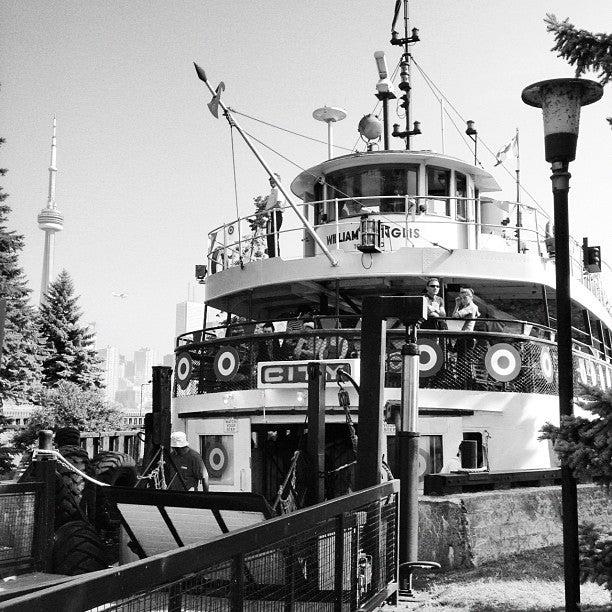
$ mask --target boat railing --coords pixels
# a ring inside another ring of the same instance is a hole
[[[467,249],[500,252],[516,252],[538,256],[554,260],[554,237],[550,231],[549,219],[530,206],[510,202],[515,209],[511,212],[490,206],[476,206],[479,200],[473,198],[400,195],[341,198],[304,203],[303,206],[316,231],[330,250],[356,251],[359,244],[360,216],[366,214],[371,215],[381,222],[381,235],[386,252],[410,247],[453,249]],[[276,256],[284,260],[299,259],[317,254],[317,247],[308,248],[303,245],[309,240],[302,226],[294,223],[287,217],[279,228],[272,227],[269,210],[240,218],[213,229],[208,236],[208,272],[214,274],[229,268]],[[571,276],[586,286],[612,315],[612,303],[608,297],[607,288],[612,280],[611,270],[605,265],[601,272],[589,273],[584,269],[582,244],[571,238],[570,243],[570,262]],[[492,215],[484,213],[492,207],[496,212]],[[289,207],[280,206],[281,213]]]
[[[478,329],[467,331],[456,329],[466,322],[446,318],[448,329],[420,330],[418,341],[425,355],[421,360],[420,383],[421,388],[497,391],[557,395],[557,352],[553,331],[544,326],[522,321],[504,321],[497,319],[478,319]],[[204,340],[195,332],[180,336],[176,347],[177,361],[186,360],[190,365],[188,370],[175,377],[175,392],[177,397],[207,393],[226,392],[260,388],[262,384],[260,363],[303,363],[314,360],[345,360],[359,359],[361,348],[361,329],[347,327],[280,332],[261,334],[246,328],[247,324],[239,324],[241,335],[232,335],[232,329],[225,329],[230,335]],[[612,386],[612,367],[608,359],[585,349],[586,345],[577,342],[574,351],[575,368],[579,375],[576,381],[608,388]],[[405,329],[393,328],[387,330],[386,338],[385,387],[400,387],[402,365],[401,348],[405,340]]]

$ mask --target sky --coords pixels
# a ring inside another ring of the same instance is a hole
[[[0,165],[10,170],[3,182],[12,210],[8,226],[27,238],[21,261],[37,304],[42,267],[43,233],[37,228],[36,215],[46,205],[52,117],[57,115],[57,207],[65,215],[64,231],[56,235],[55,271],[69,270],[79,295],[84,321],[96,323],[99,347],[113,345],[126,355],[145,345],[165,354],[173,349],[176,303],[186,299],[196,263],[205,263],[208,231],[236,217],[230,131],[224,119],[213,119],[206,106],[210,96],[192,68],[195,60],[214,82],[225,81],[224,103],[244,114],[326,141],[326,126],[312,119],[312,110],[324,105],[342,107],[349,117],[334,127],[334,144],[353,149],[359,120],[374,109],[377,74],[373,53],[383,49],[391,69],[399,59],[399,49],[388,44],[395,0],[254,0],[248,1],[75,0],[0,0],[0,98],[1,134],[7,141],[0,151]],[[499,199],[514,199],[513,163],[508,164],[509,174],[497,167],[482,142],[495,152],[520,129],[522,186],[549,212],[552,208],[549,165],[544,160],[541,112],[521,103],[522,88],[543,79],[574,76],[572,68],[550,51],[554,41],[542,21],[549,12],[591,31],[612,30],[608,0],[515,0],[415,0],[410,3],[411,27],[419,27],[421,40],[412,50],[417,63],[465,119],[475,120],[481,142],[479,158],[504,189]],[[577,160],[571,164],[570,231],[578,240],[587,235],[591,244],[601,244],[604,261],[612,250],[612,133],[604,117],[612,115],[612,88],[609,84],[601,101],[582,110]],[[303,167],[313,166],[326,158],[327,145],[305,140],[237,115],[236,119],[248,131],[291,162],[262,147],[261,153],[287,185]],[[413,68],[413,118],[420,121],[424,134],[414,139],[413,148],[441,150],[440,107],[418,70]],[[269,193],[267,177],[245,145],[235,139],[237,205],[241,216],[251,213],[253,197]],[[445,153],[470,160],[471,152],[449,120],[445,121]],[[455,119],[461,134],[466,125]],[[112,294],[126,292],[125,300]]]

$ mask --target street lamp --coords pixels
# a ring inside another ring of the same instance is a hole
[[[588,80],[567,78],[542,81],[526,87],[522,93],[522,101],[531,106],[542,108],[544,127],[546,161],[550,162],[553,173],[551,177],[554,207],[556,288],[559,401],[560,417],[572,416],[574,388],[573,379],[571,305],[570,294],[570,268],[568,198],[570,174],[568,170],[569,162],[575,159],[576,147],[579,128],[580,107],[596,102],[603,96],[603,87],[598,83]],[[565,605],[568,612],[578,610],[580,601],[577,496],[576,482],[570,467],[563,461],[562,466],[562,510],[564,553]]]
[[[142,417],[143,396],[143,387],[148,385],[151,384],[152,380],[150,380],[140,385],[140,405],[139,416]]]

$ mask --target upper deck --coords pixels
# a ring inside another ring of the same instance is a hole
[[[291,184],[292,192],[300,198],[304,215],[340,265],[332,267],[313,238],[297,220],[287,204],[279,203],[274,214],[265,211],[234,220],[211,231],[209,235],[207,291],[207,302],[224,310],[223,299],[241,292],[296,283],[333,279],[361,279],[368,276],[392,279],[398,276],[435,276],[501,280],[539,284],[554,289],[554,237],[550,219],[534,207],[527,204],[495,199],[484,195],[500,189],[493,176],[481,168],[451,157],[427,151],[380,151],[348,155],[328,160],[301,173]],[[572,297],[602,320],[609,319],[612,309],[605,288],[609,270],[599,273],[589,273],[584,270],[582,245],[571,240]],[[359,249],[364,238],[361,225],[365,215],[376,229],[379,253],[364,253]]]

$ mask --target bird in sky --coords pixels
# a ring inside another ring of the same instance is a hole
[[[113,297],[118,297],[116,298],[124,299],[128,297],[128,294],[124,292],[119,293],[115,292],[112,293]]]

